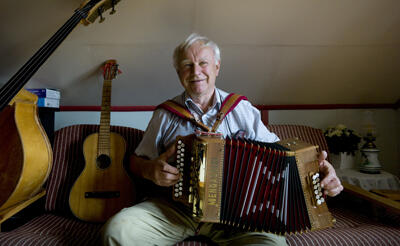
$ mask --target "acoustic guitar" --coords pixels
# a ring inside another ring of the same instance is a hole
[[[94,222],[103,222],[123,208],[132,205],[135,198],[134,185],[124,168],[124,158],[126,147],[124,138],[118,134],[110,131],[110,115],[111,87],[112,81],[118,73],[118,67],[115,60],[108,60],[104,67],[104,78],[100,125],[99,132],[89,135],[85,140],[83,144],[83,151],[85,159],[85,167],[83,171],[75,182],[70,193],[69,202],[72,213],[78,218],[85,221]]]
[[[17,71],[17,73],[6,82],[0,89],[0,217],[5,214],[13,208],[35,196],[38,193],[45,182],[50,172],[52,163],[52,149],[46,134],[39,120],[36,103],[39,97],[22,88],[76,26],[81,22],[86,25],[90,24],[100,17],[100,21],[104,20],[102,13],[108,9],[112,9],[111,13],[115,12],[114,6],[121,0],[86,0],[74,13],[72,17]]]

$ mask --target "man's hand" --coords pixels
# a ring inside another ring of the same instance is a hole
[[[148,170],[151,172],[148,172],[149,176],[148,179],[152,180],[155,184],[162,186],[170,186],[176,184],[180,177],[178,168],[172,166],[167,163],[167,160],[174,155],[175,151],[175,145],[172,145],[169,149],[152,162],[152,169],[154,170]]]
[[[179,170],[175,167],[168,164],[167,161],[170,157],[174,155],[175,151],[175,145],[172,145],[167,151],[160,155],[157,159],[151,160],[146,159],[133,155],[131,158],[131,169],[133,173],[149,180],[160,186],[169,186],[174,185],[178,181],[180,177]]]
[[[340,181],[336,174],[336,173],[332,165],[326,160],[327,156],[327,152],[323,150],[319,156],[319,169],[322,174],[323,178],[321,182],[321,186],[324,190],[324,194],[325,194],[332,197],[337,195],[343,190],[343,186],[342,186]]]

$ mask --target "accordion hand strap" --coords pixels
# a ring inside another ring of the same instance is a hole
[[[246,100],[248,99],[244,96],[238,94],[232,93],[230,93],[225,99],[222,103],[221,108],[217,116],[217,118],[213,126],[211,131],[214,132],[216,131],[223,120],[238,104],[241,100]]]
[[[198,120],[191,114],[189,110],[188,110],[184,107],[178,103],[172,100],[168,100],[163,103],[157,106],[157,108],[162,108],[182,118],[190,121],[201,128],[206,131],[210,131],[209,127],[208,127]]]
[[[212,128],[211,129],[193,116],[188,109],[176,102],[172,100],[168,100],[161,104],[156,107],[158,108],[162,108],[178,116],[179,117],[190,121],[204,130],[208,132],[215,132],[218,128],[221,123],[226,116],[228,114],[236,107],[241,100],[247,100],[246,96],[242,96],[234,93],[230,93],[225,99],[222,103],[221,108],[217,116],[217,118]]]

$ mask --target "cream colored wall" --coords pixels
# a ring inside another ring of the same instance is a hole
[[[313,0],[167,0],[122,0],[117,6],[117,13],[111,17],[107,12],[105,23],[95,23],[86,27],[82,25],[77,26],[64,42],[34,76],[27,86],[32,87],[48,86],[61,89],[62,95],[61,105],[100,105],[102,80],[99,67],[106,59],[117,58],[123,72],[113,83],[113,105],[155,105],[181,91],[175,72],[171,65],[171,54],[174,47],[189,34],[195,31],[208,36],[220,44],[222,52],[222,70],[217,82],[219,87],[246,95],[254,104],[393,103],[399,99],[400,87],[400,2],[396,0],[317,1]],[[0,16],[0,84],[5,83],[73,13],[82,0],[42,0],[38,1],[22,0],[18,1],[6,0],[2,2],[2,12]]]

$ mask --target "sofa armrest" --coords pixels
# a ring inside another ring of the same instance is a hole
[[[345,192],[360,198],[369,202],[371,202],[371,204],[375,206],[382,207],[393,212],[397,214],[400,214],[400,202],[395,201],[378,195],[363,189],[357,186],[348,183],[342,180],[342,184],[344,188],[344,192]]]

